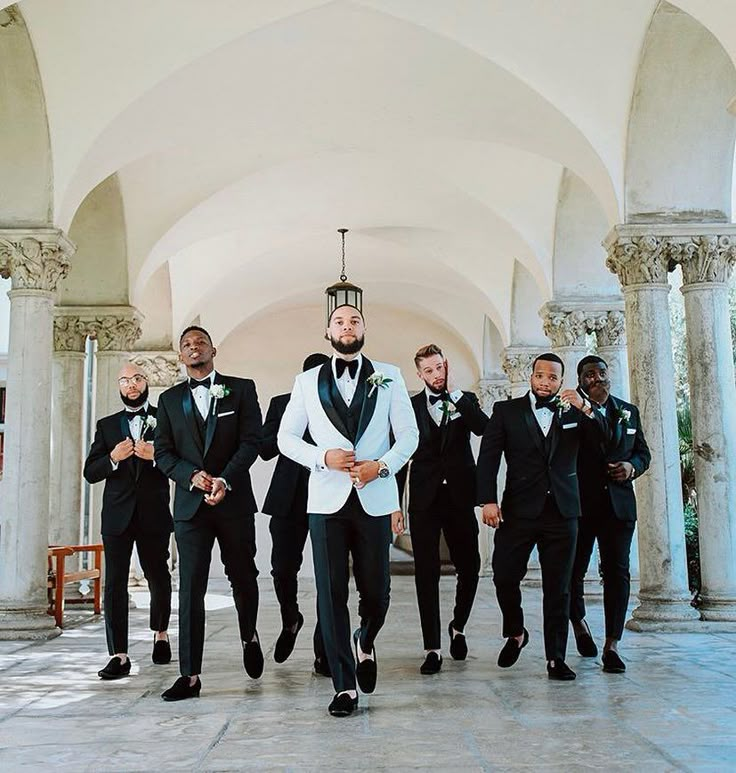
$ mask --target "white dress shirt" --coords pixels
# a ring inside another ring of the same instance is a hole
[[[536,404],[537,398],[531,390],[529,393],[529,397],[532,409],[538,424],[545,438],[549,433],[556,410],[557,409],[551,411],[546,408],[536,409]]]
[[[140,416],[134,416],[133,419],[129,421],[130,433],[134,442],[140,440],[145,431],[144,426],[144,418]],[[147,400],[143,405],[136,408],[125,405],[126,412],[131,413],[144,409],[147,415],[149,410],[149,403]],[[113,471],[118,469],[119,464],[110,459]]]
[[[214,370],[204,379],[194,379],[199,383],[203,384],[204,388],[201,387],[191,390],[193,399],[198,411],[201,415],[202,419],[206,421],[210,410],[212,397],[210,392],[210,388],[214,382],[216,371]]]
[[[362,365],[362,353],[354,361],[358,363],[355,378],[351,378],[349,369],[346,367],[339,380],[336,374],[336,357],[333,355],[331,364],[333,377],[340,393],[347,406],[350,406],[358,384],[358,379]]]
[[[442,409],[442,401],[438,401],[434,403],[430,402],[429,397],[436,394],[425,385],[425,391],[427,407],[429,414],[437,426],[440,426],[443,418],[445,414]],[[462,390],[457,389],[450,393],[449,394],[450,399],[453,404],[456,404],[463,394]]]

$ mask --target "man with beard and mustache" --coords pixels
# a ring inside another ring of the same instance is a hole
[[[128,581],[132,551],[135,546],[151,594],[150,629],[155,632],[152,659],[155,664],[167,664],[172,660],[167,631],[171,608],[171,582],[168,564],[172,520],[169,508],[169,480],[155,464],[153,439],[157,409],[148,403],[148,381],[135,364],[125,364],[120,371],[118,382],[124,409],[98,421],[94,440],[84,466],[84,476],[89,483],[105,482],[101,519],[101,528],[105,559],[104,613],[108,649],[112,659],[98,674],[102,679],[111,680],[130,675],[131,663],[128,654]]]
[[[584,580],[596,538],[600,552],[605,624],[605,642],[602,656],[603,672],[623,673],[626,668],[616,649],[623,633],[630,592],[629,566],[631,545],[636,521],[636,502],[632,481],[643,474],[649,467],[651,455],[644,436],[637,407],[610,394],[611,385],[606,361],[597,356],[586,356],[577,364],[578,391],[589,398],[605,420],[608,430],[606,438],[602,440],[586,426],[581,441],[581,452],[578,459],[578,472],[582,514],[572,575],[570,615],[578,651],[583,657],[596,657],[597,648],[585,619]]]
[[[329,317],[326,334],[335,354],[326,364],[297,376],[277,437],[280,452],[310,470],[308,498],[309,525],[314,557],[320,624],[336,695],[327,709],[331,715],[342,717],[352,714],[358,703],[355,681],[365,694],[375,691],[377,668],[374,641],[384,622],[390,597],[389,554],[393,513],[400,517],[397,486],[394,477],[416,449],[418,434],[415,418],[400,370],[393,365],[371,361],[360,353],[364,343],[364,322],[362,314],[355,306],[341,305]],[[353,634],[355,659],[352,651],[348,605],[349,589],[349,559],[351,555],[359,598],[360,627]],[[302,435],[308,430],[315,445],[307,444]]]
[[[178,356],[187,369],[188,380],[164,392],[159,400],[155,458],[162,471],[175,482],[174,527],[179,555],[179,657],[181,677],[161,697],[168,702],[199,697],[205,630],[205,603],[212,549],[216,539],[227,576],[231,585],[238,619],[244,669],[251,678],[259,678],[263,670],[263,656],[256,628],[258,605],[255,524],[256,505],[248,471],[258,456],[261,427],[261,413],[253,380],[223,375],[215,370],[214,361],[217,352],[207,331],[197,326],[189,326],[180,336]]]
[[[478,523],[475,516],[475,462],[470,443],[470,433],[482,435],[488,421],[474,393],[454,389],[447,360],[438,346],[431,344],[416,351],[414,362],[424,389],[411,398],[419,430],[419,445],[412,458],[409,479],[409,508],[412,546],[415,568],[415,581],[425,654],[420,673],[427,675],[439,673],[442,665],[439,586],[440,580],[440,535],[444,534],[457,575],[454,614],[448,627],[450,655],[457,660],[466,660],[467,646],[464,630],[470,614],[477,589],[480,567],[478,540]]]
[[[507,640],[498,657],[498,666],[505,668],[514,665],[530,637],[524,625],[520,585],[526,573],[529,558],[534,546],[538,547],[542,577],[544,638],[548,677],[553,680],[568,681],[577,677],[565,662],[569,620],[570,580],[574,558],[580,506],[576,466],[582,428],[587,424],[602,439],[604,435],[604,422],[588,400],[571,388],[560,393],[565,365],[557,355],[545,352],[534,360],[529,392],[522,397],[496,402],[489,422],[484,433],[478,460],[478,500],[483,508],[483,522],[496,529],[492,562],[493,578],[503,618],[503,635]],[[498,505],[497,480],[502,453],[508,463],[502,507]]]

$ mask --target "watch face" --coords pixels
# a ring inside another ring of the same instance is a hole
[[[388,469],[384,467],[380,469],[379,473],[379,477],[381,478],[385,478],[389,477],[389,473],[390,474]]]

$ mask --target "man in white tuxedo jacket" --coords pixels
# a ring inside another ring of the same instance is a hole
[[[387,614],[390,593],[389,556],[392,513],[400,508],[395,475],[415,451],[419,436],[413,410],[399,369],[393,365],[370,361],[360,353],[364,342],[364,321],[360,310],[346,304],[335,309],[330,317],[327,333],[335,354],[327,363],[297,376],[278,434],[279,452],[309,469],[308,504],[310,536],[312,540],[320,620],[323,625],[324,644],[336,692],[328,711],[335,716],[348,716],[357,706],[356,682],[364,693],[374,692],[377,673],[374,642]],[[359,594],[360,628],[353,633],[354,658],[351,643],[348,605],[350,553]],[[307,428],[316,446],[302,440]]]

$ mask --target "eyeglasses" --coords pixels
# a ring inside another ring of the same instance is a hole
[[[124,377],[119,378],[118,381],[119,385],[124,388],[131,385],[136,386],[140,386],[147,383],[147,379],[144,375],[138,374],[130,378]]]

